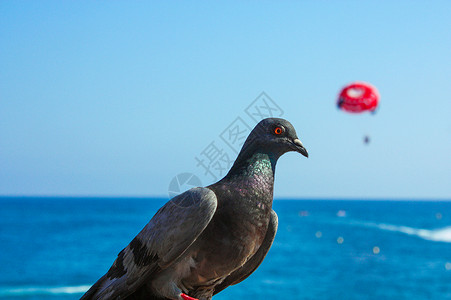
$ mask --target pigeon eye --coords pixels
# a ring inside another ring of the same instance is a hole
[[[278,126],[278,128],[277,126],[274,130],[274,133],[277,135],[281,135],[284,131],[283,127]]]

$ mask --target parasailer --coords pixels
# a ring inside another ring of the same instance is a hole
[[[378,105],[379,99],[379,94],[376,88],[368,83],[362,82],[354,82],[344,87],[341,91],[338,97],[337,105],[339,109],[352,113],[360,113],[368,111],[374,113]]]
[[[338,97],[337,104],[338,108],[347,112],[352,113],[363,113],[368,111],[374,114],[378,106],[379,102],[379,94],[376,88],[370,84],[363,82],[353,82],[344,87],[340,92]],[[369,144],[371,139],[369,135],[365,135],[363,141],[365,145]]]

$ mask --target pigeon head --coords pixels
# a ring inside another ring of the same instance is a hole
[[[297,136],[296,132],[291,123],[284,119],[278,118],[266,118],[259,122],[249,135],[243,147],[242,151],[263,151],[271,154],[278,158],[283,154],[290,151],[295,151],[300,153],[306,157],[308,157],[308,153],[307,151]]]

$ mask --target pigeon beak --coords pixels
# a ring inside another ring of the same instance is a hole
[[[294,146],[294,150],[300,153],[306,157],[308,158],[308,153],[307,151],[300,140],[297,138],[293,140]]]

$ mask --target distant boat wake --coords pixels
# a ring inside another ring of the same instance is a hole
[[[405,234],[410,236],[414,236],[429,241],[451,243],[451,226],[433,229],[426,229],[410,227],[408,226],[387,224],[385,223],[368,222],[347,218],[345,211],[340,211],[336,214],[341,218],[334,218],[331,222],[340,224],[378,229],[391,232],[396,232]]]
[[[382,224],[367,222],[369,223],[363,223],[363,225],[374,228],[376,228],[387,231],[403,233],[412,236],[414,236],[430,241],[442,242],[451,243],[451,226],[431,230],[427,229],[421,229],[404,226],[400,226],[388,224],[380,223]]]
[[[46,287],[0,287],[0,298],[4,298],[4,297],[8,298],[16,296],[18,297],[36,295],[53,295],[76,294],[81,294],[87,291],[91,287],[88,285],[81,285],[79,286],[68,286]]]

